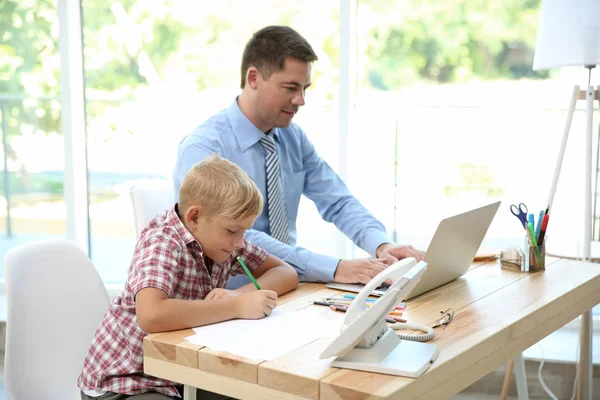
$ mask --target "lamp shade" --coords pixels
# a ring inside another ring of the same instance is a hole
[[[541,70],[565,66],[595,66],[600,64],[600,0],[543,0],[533,64],[533,70]]]

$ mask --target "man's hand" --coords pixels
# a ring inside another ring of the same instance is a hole
[[[384,243],[377,248],[376,253],[378,258],[386,258],[391,259],[395,262],[402,259],[409,257],[414,257],[418,263],[424,259],[425,254],[423,251],[415,249],[413,246],[407,245],[399,245],[388,243]]]
[[[390,259],[382,258],[377,259],[366,259],[344,260],[340,260],[334,275],[334,281],[342,283],[361,283],[365,284],[367,283],[380,272],[386,268],[391,261]]]
[[[204,300],[215,300],[224,298],[233,297],[237,296],[239,293],[234,290],[230,290],[219,288],[215,288],[206,296]]]

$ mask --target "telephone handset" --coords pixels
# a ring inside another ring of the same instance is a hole
[[[339,335],[324,350],[320,355],[321,359],[338,356],[332,363],[332,367],[338,367],[385,373],[403,376],[416,377],[422,374],[437,356],[438,350],[435,345],[403,340],[387,325],[384,317],[402,301],[404,296],[417,284],[426,269],[427,263],[422,261],[417,264],[415,258],[406,258],[383,270],[366,285],[355,298],[348,309]],[[372,291],[386,280],[393,281],[385,294],[367,308],[366,300]]]

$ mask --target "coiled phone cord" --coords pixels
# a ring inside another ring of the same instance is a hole
[[[397,334],[400,339],[412,341],[423,342],[431,340],[435,335],[434,329],[428,326],[414,323],[407,322],[409,323],[397,323],[389,325],[389,327],[395,330],[410,330],[426,332],[423,334],[408,335],[402,334]]]

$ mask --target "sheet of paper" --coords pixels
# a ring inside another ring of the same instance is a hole
[[[205,346],[213,350],[226,352],[249,359],[266,360],[273,360],[301,347],[317,339],[325,337],[334,337],[338,335],[343,321],[344,314],[333,312],[330,308],[310,306],[298,311],[283,311],[276,309],[268,317],[258,320],[235,320],[194,328],[195,335],[185,338],[192,343]]]

